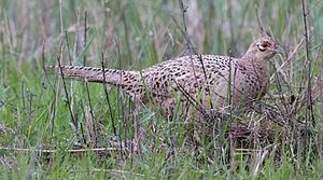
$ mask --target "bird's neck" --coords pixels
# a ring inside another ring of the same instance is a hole
[[[268,69],[269,65],[269,59],[261,57],[258,57],[256,56],[252,53],[246,53],[245,55],[241,57],[239,61],[240,61],[241,64],[249,66],[252,65],[250,66],[255,66],[257,68],[263,68],[268,67],[265,69]]]
[[[244,56],[240,58],[239,63],[240,64],[244,66],[252,71],[259,77],[262,77],[259,79],[263,80],[267,80],[269,77],[269,59],[262,58],[258,58],[252,55],[246,54]]]

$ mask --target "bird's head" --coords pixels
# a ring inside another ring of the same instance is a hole
[[[284,51],[281,47],[275,40],[268,36],[265,36],[258,39],[251,44],[248,50],[245,55],[249,56],[247,57],[252,57],[257,59],[261,59],[268,60],[278,53],[284,53]]]

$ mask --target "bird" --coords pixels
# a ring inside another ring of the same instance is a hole
[[[207,54],[203,55],[197,54],[179,57],[164,61],[153,66],[138,71],[102,68],[79,66],[49,66],[50,69],[55,69],[57,73],[61,73],[66,78],[90,82],[105,83],[112,86],[116,86],[124,92],[134,101],[144,105],[152,101],[158,104],[161,108],[166,116],[171,116],[172,112],[176,106],[178,96],[182,104],[190,104],[190,98],[194,100],[206,108],[224,109],[228,105],[235,107],[241,107],[248,106],[254,101],[260,99],[266,94],[269,85],[270,73],[269,69],[270,61],[276,53],[281,53],[282,49],[279,43],[269,36],[262,36],[251,43],[247,51],[240,57],[234,57],[219,55],[211,55]]]

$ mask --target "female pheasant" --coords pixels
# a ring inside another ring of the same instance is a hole
[[[58,72],[62,72],[66,78],[103,83],[104,79],[107,84],[113,85],[119,87],[135,101],[145,104],[151,99],[159,104],[163,109],[172,110],[176,103],[176,96],[180,96],[181,101],[188,102],[187,96],[194,98],[205,107],[214,107],[220,109],[224,107],[228,101],[234,107],[249,105],[253,100],[261,98],[266,92],[269,84],[269,61],[280,49],[279,45],[271,37],[265,36],[253,42],[243,56],[239,58],[235,58],[226,56],[206,55],[194,55],[181,57],[166,61],[141,71],[131,71],[111,69],[105,69],[89,67],[69,66],[53,66]],[[185,98],[182,94],[186,94]]]

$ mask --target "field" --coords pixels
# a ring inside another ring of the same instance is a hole
[[[0,0],[0,179],[138,179],[307,179],[323,179],[323,1],[319,0],[240,1],[236,0],[169,0],[98,0],[94,1],[78,0],[71,1],[55,0]],[[215,118],[202,125],[191,119],[184,121],[179,115],[169,122],[161,115],[158,107],[148,106],[138,112],[129,98],[116,88],[99,84],[68,80],[52,72],[46,70],[46,66],[60,63],[66,65],[70,64],[130,70],[139,70],[169,59],[192,53],[227,55],[238,57],[244,53],[251,42],[261,36],[262,29],[271,34],[286,49],[286,55],[278,55],[273,58],[271,64],[271,85],[269,91],[261,101],[266,110],[258,112],[254,111]],[[137,136],[140,127],[144,128],[145,136],[137,145],[129,146],[129,142]]]

